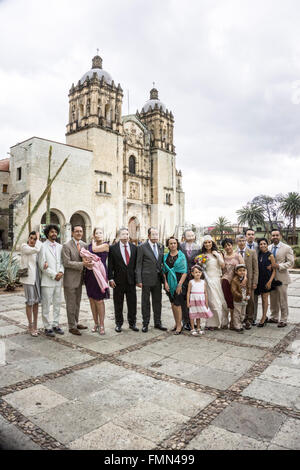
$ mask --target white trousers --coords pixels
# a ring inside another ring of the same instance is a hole
[[[59,325],[59,321],[61,301],[61,295],[62,289],[61,285],[53,287],[41,287],[42,312],[42,318],[45,329],[52,329],[52,327],[56,327]],[[50,307],[53,303],[53,321],[51,325],[50,318]]]

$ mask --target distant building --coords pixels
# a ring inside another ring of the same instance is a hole
[[[92,68],[69,90],[69,115],[65,144],[38,137],[33,137],[11,147],[11,158],[0,166],[0,184],[2,189],[0,209],[1,219],[0,231],[4,244],[11,244],[28,213],[28,196],[31,195],[32,205],[37,201],[45,187],[47,179],[49,146],[52,145],[52,176],[67,155],[69,160],[53,185],[51,193],[51,221],[60,225],[62,243],[71,238],[71,224],[83,224],[85,240],[90,239],[92,227],[99,226],[104,229],[106,239],[114,240],[119,226],[128,226],[132,241],[147,239],[147,230],[150,225],[159,228],[161,240],[174,233],[180,236],[184,225],[184,209],[185,199],[182,187],[182,173],[176,169],[176,156],[173,138],[174,116],[159,99],[157,89],[150,90],[150,98],[135,115],[122,116],[123,91],[119,83],[116,87],[111,75],[102,68],[102,59],[97,54],[92,61]],[[45,221],[46,201],[32,217],[32,229],[38,229]],[[20,242],[26,238],[26,233]]]

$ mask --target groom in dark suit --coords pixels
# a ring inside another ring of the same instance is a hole
[[[110,286],[113,288],[113,297],[115,313],[115,322],[116,324],[115,331],[119,333],[122,331],[122,326],[124,321],[123,314],[124,294],[126,297],[127,307],[128,313],[127,313],[129,328],[135,331],[140,331],[136,326],[137,303],[135,273],[137,253],[137,247],[133,244],[129,242],[129,233],[127,228],[120,228],[118,235],[120,241],[115,244],[110,246],[108,258],[108,277]]]
[[[157,229],[150,227],[148,230],[148,240],[138,247],[137,261],[136,266],[136,279],[138,287],[142,288],[142,309],[143,325],[142,332],[146,333],[148,330],[148,326],[150,319],[150,293],[152,298],[152,305],[154,316],[154,327],[161,330],[166,331],[168,328],[163,327],[161,323],[162,293],[162,268],[164,249],[163,245],[158,242],[158,233]]]

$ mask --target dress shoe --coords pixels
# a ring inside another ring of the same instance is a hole
[[[78,330],[81,330],[88,329],[88,327],[81,324],[78,324],[77,327]]]
[[[276,323],[277,325],[278,321],[278,320],[270,318],[268,321],[268,323]]]
[[[287,326],[287,323],[285,322],[279,322],[277,326],[278,328],[282,328]]]
[[[164,331],[167,331],[167,328],[161,325],[161,324],[159,325],[155,325],[154,328]]]
[[[118,333],[120,333],[122,330],[121,326],[117,325],[116,324],[115,331]]]
[[[257,323],[254,319],[252,322],[252,326],[257,326]]]
[[[59,327],[53,327],[53,329],[54,333],[62,335],[64,335],[64,331]]]
[[[55,337],[55,335],[52,329],[45,329],[45,334],[46,336]]]
[[[250,330],[251,328],[251,323],[248,321],[246,321],[245,324],[245,328],[246,330]]]
[[[139,330],[135,324],[133,325],[129,325],[129,328],[136,332],[140,331]]]
[[[143,326],[142,329],[143,334],[144,333],[148,332],[148,326]]]
[[[69,332],[74,335],[81,335],[80,331],[76,328],[72,328],[68,330],[70,331]]]
[[[189,331],[191,331],[191,329],[190,325],[186,323],[186,324],[183,325],[183,329]]]

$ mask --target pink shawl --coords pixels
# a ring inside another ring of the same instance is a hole
[[[92,253],[84,248],[81,248],[80,252],[80,256],[88,259],[88,260],[93,262],[93,267],[90,269],[92,269],[98,284],[100,288],[102,293],[104,293],[106,288],[110,287],[109,286],[106,280],[106,271],[104,266],[101,260],[97,255]]]

